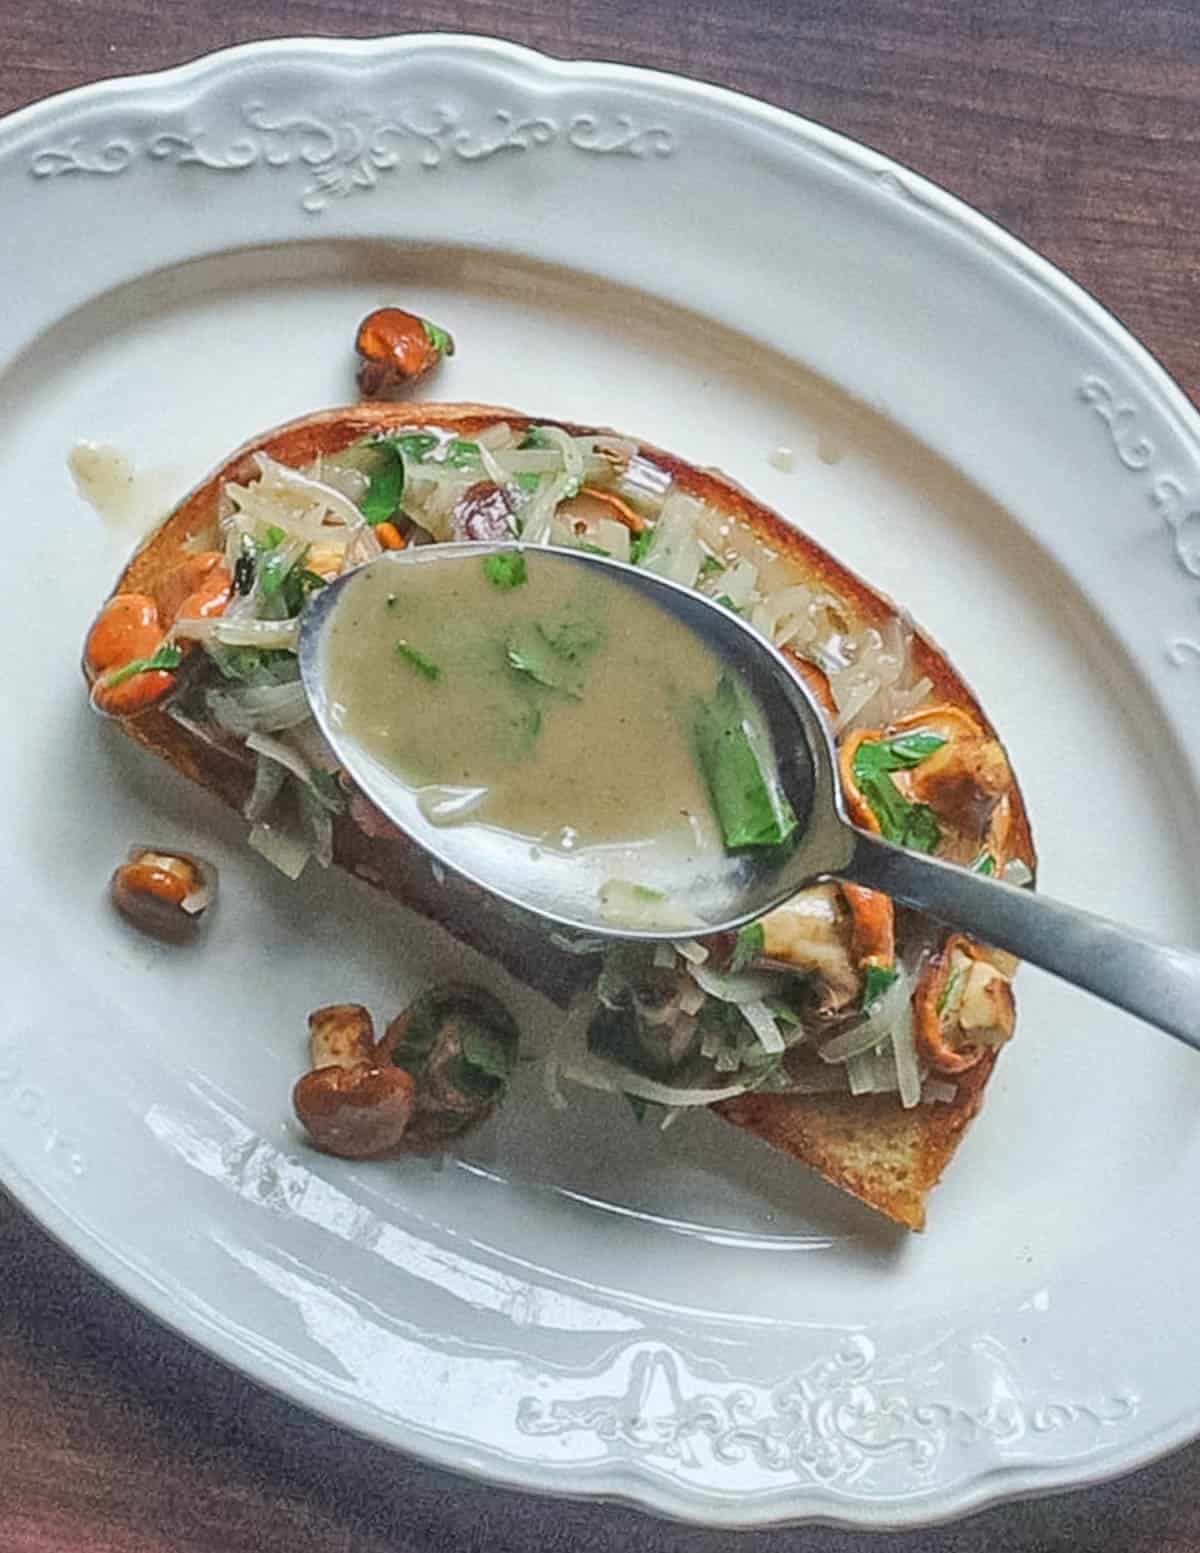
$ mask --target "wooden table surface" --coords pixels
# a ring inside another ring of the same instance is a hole
[[[422,29],[498,34],[558,55],[621,60],[717,81],[821,121],[909,164],[1001,222],[1091,290],[1151,348],[1194,398],[1200,379],[1200,5],[1192,0],[672,0],[428,0],[405,7],[369,0],[6,0],[0,8],[0,113],[101,76],[158,69],[249,38],[297,34],[368,35]],[[382,1553],[382,1549],[663,1553],[728,1547],[730,1538],[662,1525],[623,1509],[544,1502],[437,1474],[335,1431],[243,1381],[131,1308],[0,1197],[0,1553],[310,1553]],[[750,1534],[736,1543],[748,1553],[893,1547],[934,1553],[1104,1548],[1151,1553],[1200,1548],[1200,1446],[1107,1487],[988,1512],[939,1531],[879,1539],[827,1530]]]

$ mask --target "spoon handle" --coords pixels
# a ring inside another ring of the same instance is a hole
[[[1111,921],[1026,890],[896,846],[854,827],[854,852],[840,875],[919,909],[985,943],[1004,949],[1163,1029],[1189,1045],[1200,1050],[1200,954],[1147,939]]]

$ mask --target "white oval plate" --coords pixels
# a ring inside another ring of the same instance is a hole
[[[1195,1214],[1200,1061],[1173,1042],[1030,971],[1021,976],[1019,1038],[932,1207],[929,1234],[907,1237],[712,1117],[695,1115],[660,1137],[597,1096],[553,1113],[532,1076],[462,1161],[355,1167],[307,1152],[288,1116],[309,1007],[348,997],[389,1015],[415,986],[451,970],[488,980],[543,1032],[551,1011],[437,932],[318,869],[293,888],[244,850],[236,822],[87,714],[75,664],[82,633],[132,539],[84,506],[63,463],[78,438],[116,443],[146,466],[132,505],[163,504],[249,434],[351,394],[349,340],[362,312],[396,298],[452,327],[461,345],[436,392],[622,427],[731,472],[908,605],[972,681],[1009,742],[1040,840],[1045,889],[1180,941],[1194,940],[1200,630],[1200,425],[1178,389],[1109,316],[1050,267],[968,209],[887,160],[780,112],[707,86],[608,65],[562,64],[493,41],[430,38],[253,45],[159,76],[101,84],[21,112],[0,125],[0,248],[10,299],[0,318],[6,691],[0,1169],[6,1186],[81,1257],[182,1332],[309,1408],[430,1460],[532,1490],[623,1499],[684,1519],[729,1526],[819,1519],[907,1526],[1131,1468],[1198,1431]],[[103,905],[104,880],[129,841],[193,845],[220,863],[224,896],[202,949],[171,953],[128,933]],[[796,450],[792,474],[767,463],[778,444]]]

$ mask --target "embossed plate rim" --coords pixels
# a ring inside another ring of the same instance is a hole
[[[652,99],[656,87],[782,132],[805,153],[837,161],[897,192],[957,232],[969,232],[987,254],[1034,283],[1099,341],[1116,347],[1125,363],[1136,366],[1142,387],[1188,442],[1200,447],[1195,412],[1159,366],[1094,300],[992,223],[889,159],[780,111],[714,87],[624,66],[562,62],[491,40],[427,35],[409,39],[276,41],[242,46],[154,75],[97,83],[22,110],[0,124],[0,153],[32,131],[70,121],[75,111],[222,81],[231,69],[298,59],[308,64],[375,59],[403,51],[459,47],[499,68],[518,64],[525,76],[569,84],[599,82],[626,87]],[[581,1480],[575,1494],[604,1494],[675,1516],[726,1525],[775,1523],[804,1519],[878,1526],[923,1524],[956,1516],[1002,1497],[1104,1478],[1150,1458],[1195,1431],[1195,1421],[1145,1437],[1116,1460],[1101,1457],[1090,1471],[1082,1462],[1015,1465],[994,1460],[956,1489],[938,1485],[927,1495],[880,1500],[832,1493],[809,1481],[794,1481],[752,1499],[689,1496],[688,1485],[638,1461],[614,1456],[570,1469]],[[88,1240],[87,1260],[120,1288],[185,1335],[203,1331],[203,1344],[260,1381],[294,1396],[300,1388],[278,1368],[237,1340],[222,1323],[191,1311],[185,1323],[143,1267],[94,1235],[12,1161],[0,1155],[0,1166],[11,1189],[64,1243],[78,1252]],[[498,1452],[485,1460],[483,1445],[467,1461],[448,1437],[419,1436],[413,1426],[406,1447],[447,1466],[543,1492],[568,1492],[560,1481]],[[1106,421],[1117,458],[1135,475],[1146,471],[1140,441],[1128,442],[1129,407],[1103,383],[1084,379],[1079,388],[1083,402]],[[1190,516],[1168,502],[1169,491],[1151,468],[1151,501],[1174,534],[1178,558],[1191,576]],[[311,1395],[306,1400],[350,1427],[395,1440],[396,1434],[374,1426],[361,1407]],[[721,1381],[726,1401],[729,1405],[737,1384]],[[1088,1409],[1088,1404],[1054,1403],[1051,1407]]]

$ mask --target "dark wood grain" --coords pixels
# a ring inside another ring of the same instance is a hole
[[[460,30],[500,35],[564,56],[612,58],[718,81],[820,120],[906,162],[996,218],[1083,283],[1133,329],[1194,397],[1200,382],[1200,113],[1200,6],[1182,0],[696,0],[482,0],[394,7],[377,0],[156,0],[5,0],[0,10],[0,113],[96,77],[161,68],[238,41],[283,34],[368,35],[413,29]],[[0,1553],[383,1553],[383,1549],[666,1553],[727,1548],[730,1539],[659,1525],[625,1510],[543,1502],[435,1474],[329,1428],[229,1373],[128,1306],[0,1198]],[[879,1540],[830,1531],[751,1535],[736,1542],[747,1553],[800,1549],[829,1553],[879,1547],[947,1553],[1115,1548],[1150,1553],[1200,1548],[1200,1448],[1192,1448],[1113,1486],[1002,1509],[935,1532]]]

